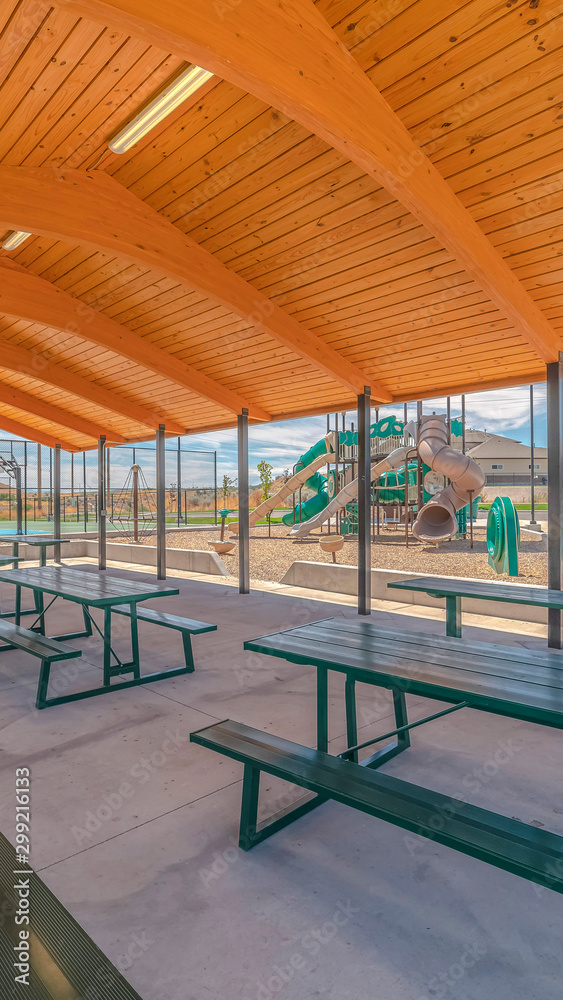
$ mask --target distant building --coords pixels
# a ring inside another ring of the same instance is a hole
[[[503,436],[480,431],[468,430],[466,434],[466,452],[472,459],[478,463],[487,477],[498,477],[499,481],[503,476],[521,478],[524,483],[529,480],[531,473],[531,465],[530,446]],[[536,446],[534,450],[534,477],[547,477],[547,449]]]

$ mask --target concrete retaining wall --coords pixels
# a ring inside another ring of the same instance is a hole
[[[286,585],[353,596],[357,595],[357,567],[348,565],[316,562],[296,561],[289,568],[281,582]],[[372,568],[371,575],[372,599],[439,608],[445,608],[445,600],[431,597],[423,593],[408,591],[394,591],[387,588],[388,583],[425,576],[426,574]],[[480,615],[546,624],[547,620],[547,609],[515,604],[466,598],[462,598],[462,611]],[[463,581],[468,578],[444,577],[450,579]]]
[[[214,575],[228,576],[229,572],[222,560],[214,551],[168,548],[166,552],[167,569]],[[107,541],[107,559],[156,567],[156,546],[130,545]],[[61,555],[63,562],[67,558],[77,558],[83,556],[94,558],[98,555],[98,541],[74,538],[61,546]],[[20,556],[25,559],[38,560],[38,549],[21,543],[19,549]],[[11,543],[0,544],[0,555],[12,555]],[[51,557],[52,550],[48,550],[48,557]]]

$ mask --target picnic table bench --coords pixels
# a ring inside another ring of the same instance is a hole
[[[463,597],[518,604],[559,610],[563,608],[563,591],[539,587],[483,581],[452,579],[430,576],[407,579],[386,584],[389,589],[406,590],[416,592],[423,592],[435,598],[446,598],[446,635],[461,637],[462,630],[461,601]]]
[[[83,630],[52,637],[56,641],[67,641],[91,636],[95,630],[103,640],[103,685],[54,698],[47,695],[51,662],[46,662],[41,671],[37,693],[36,708],[43,708],[181,675],[193,671],[193,656],[190,648],[185,665],[142,675],[140,669],[138,622],[139,618],[181,629],[182,620],[177,615],[175,625],[161,619],[153,609],[138,609],[138,604],[148,599],[179,595],[179,589],[168,585],[157,585],[68,567],[50,566],[0,571],[0,581],[33,589],[38,617],[29,631],[33,635],[45,636],[45,614],[58,597],[81,606],[85,626]],[[117,654],[112,643],[112,612],[125,612],[130,622],[131,660],[125,663]],[[216,629],[215,625],[185,619],[184,624],[187,631],[210,631]],[[91,613],[91,608],[103,611],[103,624],[101,629]],[[112,678],[132,673],[132,679],[112,683]],[[44,594],[51,595],[52,599],[46,608],[44,602]]]
[[[446,714],[468,708],[563,729],[563,659],[560,653],[525,649],[377,627],[370,622],[335,617],[247,641],[244,648],[317,669],[317,748],[305,747],[227,720],[191,734],[192,741],[243,762],[244,771],[239,845],[246,851],[326,800],[336,800],[563,893],[563,837],[377,771],[381,765],[410,746],[410,731]],[[396,725],[392,730],[358,745],[355,686],[359,681],[392,691]],[[261,771],[287,779],[316,794],[313,798],[259,827],[257,823],[258,794]],[[344,674],[348,748],[336,757],[328,754],[328,673],[331,669]],[[446,703],[450,707],[410,724],[407,719],[406,692]],[[382,743],[386,745],[360,762],[359,752]]]
[[[0,542],[12,542],[12,552],[15,557],[19,556],[19,544],[25,544],[40,549],[40,566],[46,566],[46,548],[67,543],[71,540],[67,538],[57,538],[22,534],[13,534],[0,536]]]

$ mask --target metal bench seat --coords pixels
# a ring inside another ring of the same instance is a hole
[[[563,892],[563,837],[448,796],[315,749],[309,748],[226,719],[191,734],[191,741],[242,762],[244,766],[244,774],[239,842],[241,848],[248,850],[322,802],[332,799],[394,824],[413,833],[430,839],[559,892]],[[259,782],[262,771],[298,785],[317,795],[259,829],[257,825]]]

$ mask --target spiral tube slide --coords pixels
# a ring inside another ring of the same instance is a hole
[[[336,443],[336,432],[331,432],[315,444],[303,455],[295,466],[296,472],[280,489],[275,495],[266,499],[249,514],[249,526],[254,526],[260,518],[264,517],[288,496],[304,485],[319,491],[319,496],[310,499],[320,501],[324,507],[329,498],[322,489],[327,479],[319,475],[318,470],[334,459]],[[228,530],[234,534],[238,534],[238,520],[228,524]],[[293,511],[283,516],[284,523],[293,524]],[[312,501],[307,501],[302,505],[304,509],[306,504]],[[289,517],[289,521],[284,520]]]
[[[300,537],[307,535],[310,531],[319,526],[331,516],[357,497],[358,491],[358,477],[348,484],[315,516],[304,522],[294,525],[291,532],[291,536]],[[378,462],[371,465],[370,472],[370,478],[372,482],[383,473],[397,468],[405,462],[409,448],[403,447],[392,452],[385,458]]]
[[[422,507],[413,526],[413,535],[421,541],[439,542],[453,537],[458,531],[456,513],[478,495],[486,481],[486,477],[478,465],[470,457],[452,449],[448,442],[448,435],[445,415],[433,415],[422,416],[419,437],[417,444],[419,456],[430,468],[450,480],[450,485],[438,493]]]

